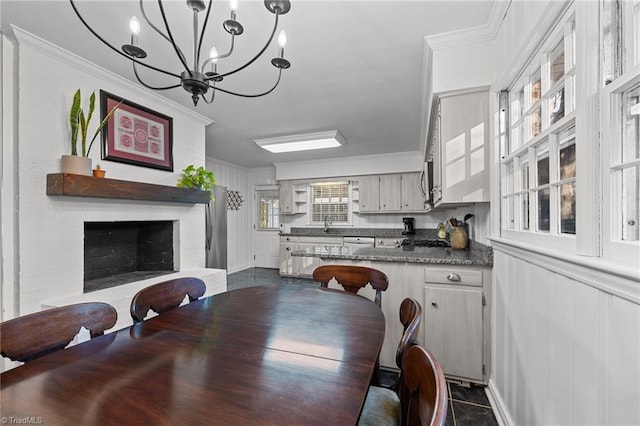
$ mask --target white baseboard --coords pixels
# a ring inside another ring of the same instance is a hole
[[[500,394],[495,385],[495,383],[491,378],[485,391],[490,402],[493,411],[497,421],[500,426],[513,426],[513,422],[510,416],[502,398]]]

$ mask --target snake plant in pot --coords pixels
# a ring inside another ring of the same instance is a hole
[[[88,111],[85,113],[82,106],[81,97],[81,90],[78,88],[74,95],[69,115],[69,121],[71,132],[70,140],[71,144],[71,155],[62,155],[62,172],[66,173],[86,175],[91,175],[91,160],[88,156],[93,144],[103,128],[120,104],[120,103],[111,109],[104,117],[101,123],[99,124],[87,146],[89,127],[91,121],[95,110],[95,91],[90,95]],[[78,139],[79,135],[81,140],[81,150],[79,155],[78,148]]]

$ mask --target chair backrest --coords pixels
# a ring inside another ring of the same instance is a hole
[[[399,318],[404,329],[403,334],[396,351],[396,363],[398,368],[402,369],[402,361],[404,354],[409,347],[418,343],[416,337],[422,318],[422,308],[418,301],[412,298],[405,298],[400,306],[399,313]]]
[[[206,284],[201,279],[193,277],[181,277],[152,285],[141,290],[133,297],[130,308],[130,312],[134,323],[139,323],[143,321],[150,309],[159,314],[166,311],[176,308],[180,305],[187,295],[190,303],[203,296],[206,290]]]
[[[104,334],[104,330],[108,329],[114,326],[117,320],[117,310],[107,303],[92,302],[69,305],[45,310],[22,316],[0,323],[0,351],[1,355],[15,361],[28,362],[52,352],[63,349],[73,340],[83,326],[88,329],[92,338]]]
[[[416,345],[410,347],[405,353],[402,370],[403,380],[400,390],[400,395],[402,414],[402,424],[408,426],[424,426],[429,425],[436,426],[445,425],[447,414],[447,386],[442,369],[437,361],[430,352],[420,346]]]
[[[376,290],[375,303],[381,307],[381,292],[386,290],[389,284],[388,277],[382,271],[367,267],[348,265],[324,265],[316,268],[313,272],[313,279],[321,283],[321,287],[328,287],[328,283],[333,277],[343,287],[345,291],[356,294],[362,288],[369,284]]]

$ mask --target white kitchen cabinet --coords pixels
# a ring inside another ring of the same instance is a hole
[[[314,269],[324,263],[320,257],[307,257],[291,256],[291,252],[299,250],[319,248],[342,247],[343,243],[342,237],[316,236],[280,236],[280,276],[286,276],[311,277]]]
[[[486,368],[489,352],[489,318],[485,294],[487,287],[484,279],[489,280],[489,274],[485,271],[471,267],[432,266],[425,269],[424,306],[424,343],[439,361],[447,377],[469,382],[486,383],[488,376]]]
[[[280,214],[291,214],[306,213],[307,193],[306,184],[296,184],[291,181],[279,181],[279,192]]]
[[[298,237],[288,236],[280,236],[279,257],[279,261],[280,265],[279,272],[281,276],[294,276],[298,275],[298,263],[294,262],[295,258],[291,256],[291,253],[299,249]]]
[[[424,211],[427,207],[425,195],[422,185],[422,173],[403,173],[401,176],[400,188],[401,206],[401,211]]]
[[[369,175],[360,177],[358,186],[359,188],[359,213],[374,212],[378,212],[380,207],[380,180],[378,175]]]
[[[431,196],[434,207],[446,208],[489,201],[489,173],[490,161],[489,148],[490,144],[489,135],[490,124],[489,109],[489,94],[486,90],[438,96],[431,131],[430,159],[433,163],[433,182]]]
[[[380,202],[379,211],[397,211],[401,210],[402,203],[401,202],[401,194],[400,190],[401,184],[401,174],[385,174],[380,176],[380,184],[379,188],[380,192]]]
[[[359,178],[359,213],[398,212],[416,212],[425,211],[427,207],[424,196],[421,190],[421,173],[417,172],[413,173],[403,173],[363,176]]]

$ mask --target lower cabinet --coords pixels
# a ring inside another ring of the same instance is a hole
[[[425,345],[439,361],[446,376],[450,378],[471,382],[486,383],[488,377],[487,366],[490,353],[489,336],[489,311],[486,305],[487,295],[490,291],[490,268],[481,269],[472,267],[433,266],[424,268],[424,319],[423,328]]]
[[[482,291],[476,289],[454,288],[448,288],[433,286],[425,286],[425,321],[424,325],[425,343],[429,349],[439,361],[445,374],[456,377],[482,381],[483,377],[482,368],[483,364],[482,347],[483,334]]]
[[[439,361],[446,376],[455,380],[486,384],[489,378],[490,334],[490,314],[489,305],[491,286],[491,267],[448,265],[428,265],[413,263],[342,260],[326,260],[324,264],[347,264],[372,267],[385,273],[389,279],[389,287],[382,295],[382,310],[385,317],[385,339],[380,355],[380,365],[384,367],[397,368],[395,361],[396,350],[402,336],[403,328],[399,320],[399,308],[404,298],[411,297],[418,301],[423,309],[423,318],[418,335],[418,343],[431,351]],[[362,296],[373,300],[376,292],[368,285],[357,293]],[[333,288],[342,288],[333,282],[328,285]]]
[[[280,275],[298,275],[298,267],[297,263],[294,265],[295,258],[291,256],[291,252],[298,250],[299,246],[297,237],[292,237],[290,236],[284,237],[280,236],[279,257],[279,262],[280,266],[279,271]]]
[[[302,236],[280,236],[280,243],[279,253],[280,261],[280,267],[279,272],[281,276],[311,277],[315,268],[325,263],[318,257],[307,257],[291,256],[292,251],[327,247],[342,247],[343,243],[342,237],[334,237],[312,236],[308,237]]]

